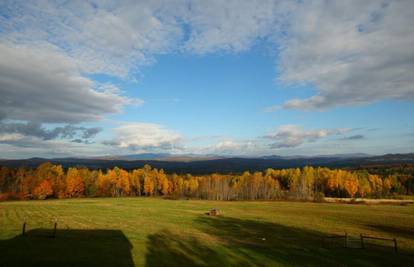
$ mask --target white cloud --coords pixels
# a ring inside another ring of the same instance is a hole
[[[0,150],[1,152],[0,157],[15,158],[44,157],[48,158],[55,157],[84,157],[108,155],[109,154],[116,153],[116,151],[112,150],[105,146],[95,143],[83,143],[73,142],[69,140],[56,139],[52,140],[45,140],[37,137],[21,135],[22,134],[0,134]]]
[[[327,109],[336,106],[366,104],[386,99],[414,100],[414,36],[411,29],[414,22],[414,2],[409,0],[393,1],[348,1],[232,0],[228,1],[176,0],[158,0],[154,1],[66,1],[62,2],[46,1],[0,1],[0,26],[0,120],[13,120],[42,123],[77,123],[102,119],[105,115],[120,112],[123,106],[130,104],[142,104],[141,100],[128,99],[116,86],[109,84],[97,84],[85,75],[92,73],[101,73],[126,78],[141,66],[154,62],[154,56],[165,53],[174,52],[205,54],[223,51],[236,53],[246,51],[259,41],[265,40],[278,52],[277,65],[281,80],[287,83],[314,85],[317,94],[305,99],[293,99],[284,103],[281,107],[289,109]],[[129,128],[125,125],[118,128],[112,144],[122,148],[169,149],[179,146],[181,135],[155,124],[133,124]],[[306,130],[291,125],[282,127],[268,137],[276,142],[273,147],[292,147],[324,138],[336,132],[328,129]],[[241,151],[255,148],[256,142],[225,140],[215,145],[216,151]],[[266,108],[266,112],[276,111],[280,106]],[[6,138],[16,138],[18,132],[13,132]]]
[[[191,27],[190,37],[184,45],[186,49],[198,54],[210,53],[222,50],[232,52],[239,52],[249,49],[259,38],[268,38],[279,32],[285,22],[287,13],[294,7],[293,1],[251,0],[247,1],[231,0],[224,1],[220,0],[206,1],[199,1],[190,1],[190,8],[184,19]]]
[[[68,57],[49,47],[39,48],[34,48],[7,43],[0,43],[0,119],[6,119],[50,123],[77,123],[102,119],[104,115],[119,112],[123,106],[133,103],[132,99],[127,98],[112,90],[95,90],[93,81],[81,75],[73,61]]]
[[[58,47],[75,60],[79,68],[83,71],[93,73],[102,73],[125,77],[138,65],[147,64],[152,61],[152,53],[165,53],[181,34],[181,29],[174,18],[179,9],[184,7],[182,0],[180,5],[173,1],[125,1],[121,3],[117,1],[94,2],[90,1],[70,1],[59,3],[48,1],[36,2],[8,2],[0,5],[0,9],[9,11],[7,18],[0,16],[0,23],[4,26],[0,33],[7,40],[34,45],[45,43],[51,44]]]
[[[21,134],[17,133],[0,133],[0,143],[15,142],[20,140],[25,137]]]
[[[229,140],[225,140],[219,142],[212,147],[213,149],[212,153],[225,154],[244,155],[249,154],[258,149],[258,145],[256,142],[252,141],[239,141]]]
[[[34,123],[0,122],[0,134],[18,134],[26,136],[32,136],[40,138],[44,140],[59,139],[73,139],[75,138],[82,142],[94,137],[103,129],[96,127],[88,128],[80,126],[67,125],[48,129],[44,127],[39,123]]]
[[[211,142],[207,144],[188,145],[184,149],[185,153],[206,155],[205,154],[219,155],[236,156],[249,156],[260,155],[266,152],[267,148],[264,143],[260,139],[256,138],[249,140],[236,140],[228,138],[221,136],[212,136],[208,138],[204,137],[202,138]],[[216,140],[218,138],[221,140]]]
[[[305,143],[314,142],[320,139],[326,138],[333,135],[340,135],[347,132],[351,131],[351,129],[314,129],[306,130],[299,126],[295,125],[282,125],[275,131],[265,136],[266,139],[269,139],[275,142],[270,145],[271,148],[281,149],[279,148],[290,148],[297,147]]]
[[[141,66],[154,61],[154,55],[180,51],[203,54],[221,51],[237,52],[246,51],[259,41],[267,40],[279,54],[277,66],[281,80],[288,83],[313,85],[318,93],[306,99],[292,99],[281,106],[290,109],[325,109],[336,106],[366,104],[386,99],[403,99],[412,101],[414,97],[414,57],[414,36],[410,27],[414,22],[414,2],[409,0],[393,1],[346,1],[238,0],[222,1],[182,0],[160,1],[107,1],[103,2],[69,1],[63,3],[49,2],[5,2],[0,8],[8,13],[8,17],[0,16],[0,39],[36,46],[47,44],[58,48],[71,58],[81,72],[102,73],[125,77]]]
[[[148,151],[165,150],[172,151],[181,149],[180,143],[182,139],[181,135],[160,125],[151,123],[128,123],[117,127],[114,131],[115,137],[111,140],[105,141],[104,144],[137,151]]]
[[[299,5],[292,18],[287,37],[282,43],[279,66],[282,81],[293,83],[307,83],[315,86],[318,93],[306,99],[296,99],[288,101],[283,105],[284,108],[305,109],[326,109],[336,106],[365,104],[385,99],[414,100],[414,36],[411,31],[414,23],[414,1],[305,1]]]
[[[69,1],[61,3],[50,1],[0,3],[0,8],[8,11],[8,17],[0,17],[0,23],[5,26],[0,30],[0,38],[13,42],[34,45],[48,44],[58,47],[74,60],[83,72],[94,73],[103,73],[122,77],[126,77],[140,66],[152,63],[155,55],[175,51],[183,51],[199,54],[221,51],[238,52],[247,50],[259,39],[266,39],[278,34],[285,23],[287,15],[294,7],[294,1],[286,0],[281,1],[269,0],[224,1],[220,0],[207,1],[197,0],[160,0],[158,1],[107,1],[103,2],[83,1]]]

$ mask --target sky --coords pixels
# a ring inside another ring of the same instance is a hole
[[[0,1],[0,158],[61,157],[83,157],[148,153],[244,156],[282,155],[324,155],[358,153],[377,154],[414,152],[414,15],[414,1],[406,0],[382,1],[378,0],[356,1],[243,0],[65,1]]]

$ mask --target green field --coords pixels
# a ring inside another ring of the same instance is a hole
[[[0,266],[270,266],[414,266],[414,206],[329,204],[293,202],[225,202],[190,200],[168,200],[153,198],[104,198],[100,199],[83,199],[7,202],[0,203]],[[340,239],[322,244],[322,237],[331,234],[341,234],[346,231],[352,239],[361,233],[375,236],[397,238],[398,244],[398,253],[393,252],[393,242],[383,242],[376,244],[366,243],[366,249],[343,248],[344,239]],[[224,213],[221,217],[213,217],[203,214],[211,208],[218,208]],[[54,218],[58,218],[58,230],[55,238],[51,237]],[[27,219],[27,236],[21,236],[23,219]]]

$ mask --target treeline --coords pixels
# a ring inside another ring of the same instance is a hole
[[[82,197],[112,197],[135,196],[162,196],[172,198],[194,198],[216,200],[268,200],[289,198],[294,199],[321,199],[325,196],[336,197],[369,197],[373,198],[388,197],[393,195],[414,194],[414,178],[412,174],[388,174],[384,176],[369,173],[364,170],[352,171],[337,169],[307,167],[286,169],[268,169],[263,172],[245,172],[239,175],[215,174],[199,176],[170,174],[166,174],[163,170],[159,170],[146,165],[142,168],[128,171],[116,167],[105,171],[74,167],[64,170],[62,166],[45,163],[34,169],[30,168],[14,168],[0,167],[0,200],[15,199],[77,198]]]

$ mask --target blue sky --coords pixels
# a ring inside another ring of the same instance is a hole
[[[61,4],[53,1],[24,3],[4,1],[0,4],[0,88],[3,98],[0,102],[0,158],[95,156],[152,152],[256,156],[265,155],[311,155],[353,153],[383,154],[414,152],[414,125],[412,121],[414,93],[414,38],[408,25],[413,22],[413,6],[411,1],[368,1],[361,6],[357,2],[291,1],[177,1],[106,3],[81,1]]]

